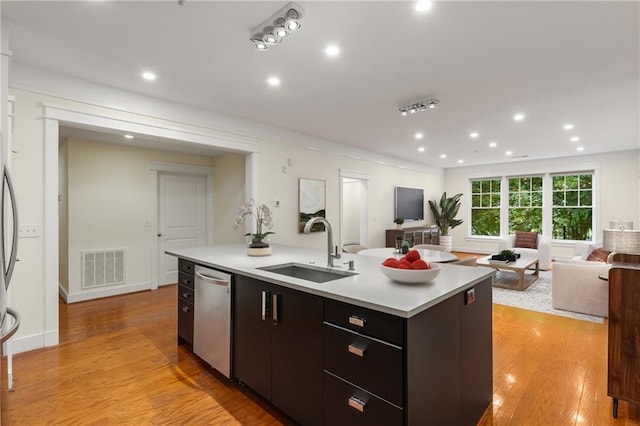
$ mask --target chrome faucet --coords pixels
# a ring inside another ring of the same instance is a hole
[[[303,232],[306,234],[309,234],[313,225],[318,222],[322,223],[326,226],[327,232],[327,248],[328,252],[327,257],[327,267],[334,267],[333,262],[334,259],[341,259],[341,256],[336,245],[334,253],[333,251],[332,228],[329,222],[325,218],[321,217],[313,217],[305,224]]]

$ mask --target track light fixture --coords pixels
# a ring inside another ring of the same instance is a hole
[[[265,51],[271,46],[279,43],[293,32],[297,30],[301,27],[300,20],[304,13],[302,8],[294,2],[290,2],[259,25],[252,29],[250,39],[254,44],[255,49],[261,51]]]
[[[413,114],[417,112],[422,111],[429,109],[433,109],[437,108],[440,101],[434,98],[432,99],[418,101],[405,105],[399,107],[399,110],[402,116],[405,116]]]

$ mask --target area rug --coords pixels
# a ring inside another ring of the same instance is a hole
[[[493,287],[493,303],[515,307],[539,312],[568,317],[591,322],[604,323],[604,318],[595,316],[571,312],[552,308],[551,297],[551,271],[540,271],[540,275],[537,281],[532,284],[525,291],[520,291],[497,288]]]

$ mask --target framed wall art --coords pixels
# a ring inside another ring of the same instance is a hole
[[[299,220],[298,225],[299,233],[302,233],[305,225],[312,217],[326,217],[325,208],[326,195],[325,192],[325,180],[299,178]],[[321,232],[325,230],[325,225],[321,223],[317,223],[312,226],[311,232]]]

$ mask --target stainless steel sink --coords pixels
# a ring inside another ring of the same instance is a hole
[[[288,263],[286,264],[275,265],[258,268],[259,269],[284,275],[318,283],[322,283],[358,274],[352,272],[327,269],[329,268],[317,267],[294,263]]]

